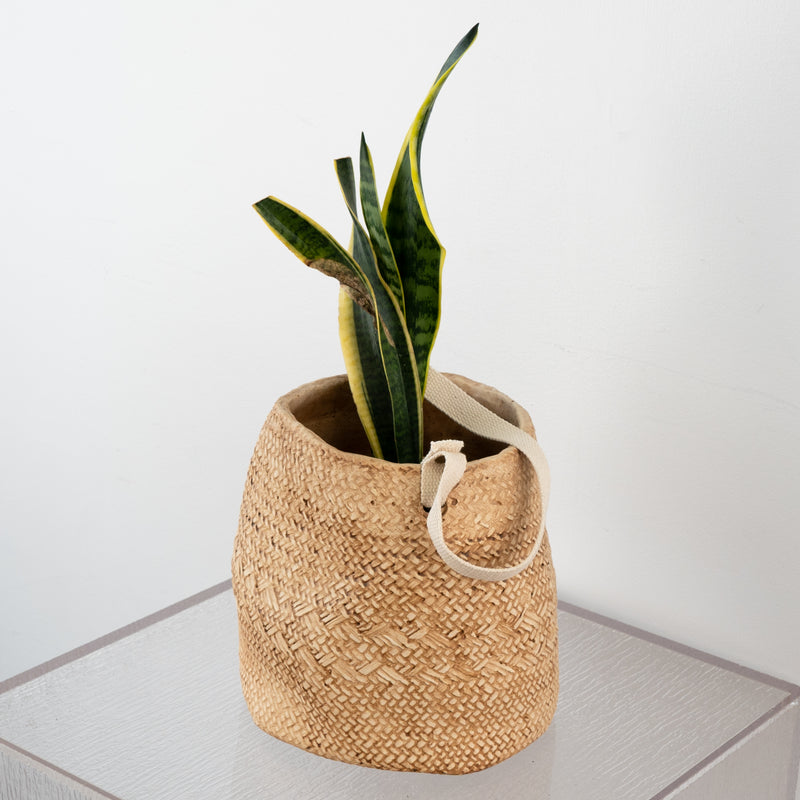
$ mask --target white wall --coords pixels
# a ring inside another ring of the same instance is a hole
[[[346,238],[348,226],[331,159],[355,152],[364,129],[384,187],[406,128],[449,49],[476,20],[482,33],[440,97],[426,140],[424,175],[431,214],[447,250],[443,325],[433,363],[496,385],[530,408],[552,465],[554,486],[550,524],[562,597],[792,681],[800,683],[800,499],[800,337],[797,324],[800,248],[800,4],[772,0],[660,3],[404,2],[390,13],[372,0],[310,3],[81,0],[74,4],[10,0],[0,23],[2,226],[0,481],[0,680],[225,578],[247,462],[261,423],[275,397],[306,379],[342,371],[336,336],[336,286],[301,266],[264,227],[249,204],[274,192]]]

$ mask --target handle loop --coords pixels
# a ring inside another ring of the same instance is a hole
[[[541,497],[541,519],[533,546],[523,561],[513,566],[500,568],[478,566],[460,557],[448,547],[444,539],[442,527],[442,508],[451,490],[457,485],[466,468],[466,457],[461,451],[464,442],[452,440],[433,442],[430,451],[421,463],[421,499],[424,507],[430,507],[427,519],[428,531],[435,549],[449,567],[465,577],[489,581],[502,581],[518,575],[532,563],[539,551],[545,533],[545,522],[550,490],[550,472],[544,453],[536,440],[524,431],[496,415],[438,372],[429,367],[425,396],[428,401],[463,427],[479,436],[515,446],[528,458],[533,466]]]

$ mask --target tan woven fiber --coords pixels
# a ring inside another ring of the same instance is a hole
[[[431,544],[420,499],[420,465],[394,464],[371,458],[344,375],[307,384],[279,399],[264,424],[248,471],[233,559],[233,584],[240,624],[240,667],[244,695],[255,723],[279,739],[332,759],[386,769],[457,774],[480,770],[513,755],[543,733],[554,715],[558,692],[556,585],[547,536],[534,563],[515,578],[493,583],[462,577],[443,563]],[[530,464],[517,450],[474,437],[425,404],[426,437],[463,439],[469,461],[465,474],[448,498],[444,522],[446,543],[462,557],[481,565],[498,566],[520,562],[536,537],[540,508]],[[492,388],[455,376],[448,376],[463,389],[504,418],[535,435],[526,411]]]

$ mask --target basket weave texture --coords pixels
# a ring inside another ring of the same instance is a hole
[[[366,450],[344,375],[307,384],[279,399],[264,424],[248,471],[233,559],[233,584],[239,616],[241,682],[255,724],[275,737],[328,758],[385,769],[456,774],[478,771],[515,754],[543,733],[554,715],[558,692],[556,585],[547,536],[533,564],[514,578],[496,583],[465,578],[444,565],[430,541],[419,493],[420,465],[390,463],[348,450]],[[489,448],[426,407],[426,431],[433,438],[463,438],[470,461],[463,477],[448,499],[444,523],[446,543],[458,554],[478,564],[497,567],[519,562],[529,549],[538,529],[540,505],[532,468],[515,448]],[[526,411],[492,388],[455,376],[449,376],[478,400],[533,435],[533,427]]]

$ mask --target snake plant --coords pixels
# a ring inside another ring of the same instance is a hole
[[[351,158],[336,159],[335,170],[353,226],[350,247],[341,246],[325,229],[291,206],[271,196],[253,206],[282,242],[307,265],[337,279],[341,284],[339,296],[339,331],[348,377],[355,405],[375,457],[397,462],[420,462],[423,445],[422,405],[430,356],[440,321],[441,275],[445,252],[435,233],[427,211],[420,176],[421,146],[432,108],[445,81],[477,35],[477,24],[460,40],[443,65],[407,133],[382,205],[379,201],[371,155],[362,133],[357,184]],[[359,198],[364,222],[358,215]]]

